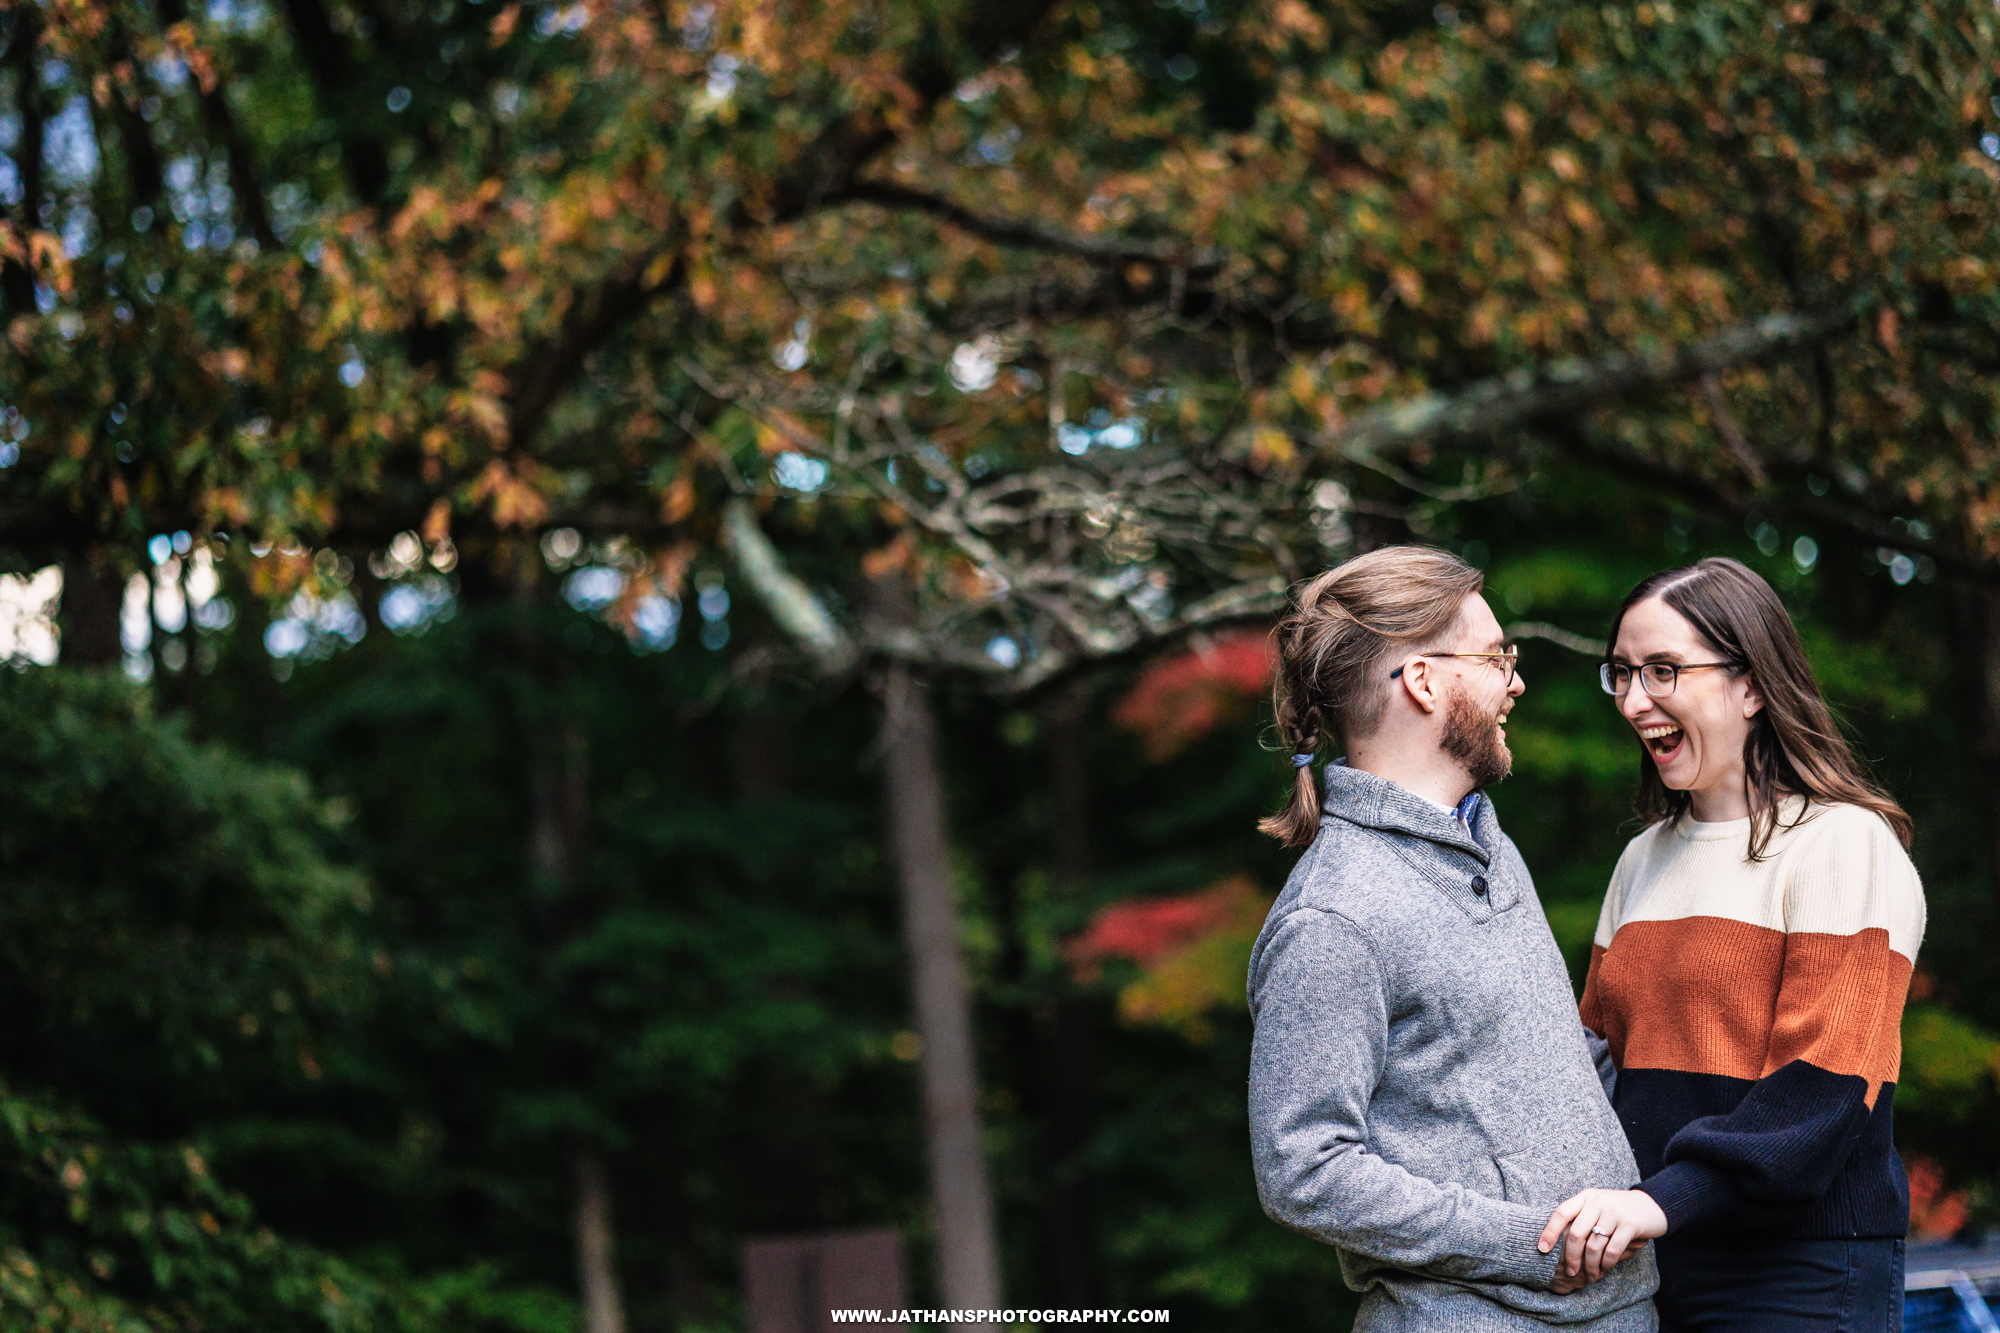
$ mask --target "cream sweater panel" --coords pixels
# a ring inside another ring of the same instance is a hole
[[[1814,804],[1806,819],[1789,829],[1803,802],[1793,797],[1782,806],[1780,825],[1760,862],[1747,860],[1750,819],[1704,824],[1687,819],[1657,823],[1634,837],[1620,857],[1604,901],[1593,943],[1608,949],[1618,929],[1629,922],[1717,917],[1780,931],[1850,935],[1873,927],[1886,931],[1891,949],[1914,963],[1927,921],[1920,876],[1883,816],[1859,806]]]

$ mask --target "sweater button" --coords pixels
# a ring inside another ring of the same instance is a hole
[[[1471,882],[1471,887],[1475,895],[1482,896],[1486,894],[1488,886],[1487,881],[1484,876],[1475,876]]]

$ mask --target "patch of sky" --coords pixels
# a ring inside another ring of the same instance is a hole
[[[772,469],[774,478],[780,486],[810,494],[823,488],[829,478],[829,468],[826,462],[794,452],[786,452],[778,455]]]
[[[1010,123],[992,130],[981,136],[976,145],[976,151],[980,159],[990,165],[1004,165],[1010,163],[1023,134],[1019,127]]]
[[[709,99],[719,102],[726,100],[732,96],[738,86],[741,63],[737,57],[725,51],[715,55],[708,64],[705,92]]]
[[[793,372],[802,369],[810,359],[811,320],[801,318],[795,321],[791,338],[773,350],[772,361],[782,370]]]
[[[1982,135],[1980,139],[1980,147],[1987,156],[1995,160],[2000,160],[2000,134],[1989,132]]]
[[[264,636],[266,650],[274,659],[325,657],[342,645],[358,643],[366,633],[365,620],[351,595],[343,592],[331,598],[323,599],[302,591],[288,605],[286,615],[272,622]]]
[[[71,260],[78,259],[94,247],[97,234],[96,218],[92,210],[80,205],[69,209],[64,217],[62,231],[62,244],[65,257]]]
[[[338,373],[341,382],[350,389],[359,387],[366,377],[366,367],[357,350],[350,345],[346,350],[346,356],[339,368]]]
[[[558,34],[573,35],[587,26],[590,20],[590,13],[586,4],[580,2],[561,7],[545,6],[536,19],[536,31],[540,36],[547,37]]]
[[[0,150],[13,150],[19,142],[22,123],[18,112],[0,113]]]
[[[200,176],[200,166],[198,158],[191,154],[177,157],[168,162],[164,175],[165,181],[172,194],[174,211],[177,217],[184,219],[195,212],[194,191]]]
[[[17,666],[27,664],[45,666],[54,664],[59,656],[59,633],[54,622],[62,588],[62,571],[59,565],[50,565],[32,573],[0,575],[0,660]]]
[[[44,152],[54,183],[63,188],[81,188],[95,180],[100,163],[98,146],[90,118],[88,100],[79,93],[67,101],[60,112],[48,121],[44,131]]]
[[[269,10],[257,0],[210,0],[206,7],[208,17],[211,22],[227,30],[243,34],[254,34],[263,30],[269,19]]]
[[[378,613],[385,627],[398,634],[417,633],[449,617],[455,609],[455,601],[448,581],[439,575],[432,574],[407,582],[399,583],[384,594],[379,604]]]
[[[154,622],[167,633],[177,633],[186,627],[188,612],[187,599],[179,578],[180,566],[177,558],[170,558],[168,562],[155,568],[152,595],[152,611]]]
[[[632,627],[638,645],[653,651],[664,651],[675,645],[681,618],[681,608],[678,599],[657,594],[651,594],[640,598],[633,610]]]
[[[391,89],[387,95],[385,101],[387,108],[391,113],[399,114],[410,106],[412,99],[412,94],[408,87],[399,85]]]
[[[281,239],[289,239],[292,232],[306,220],[308,197],[303,185],[296,181],[283,181],[271,189],[269,199],[273,229]]]
[[[0,204],[10,207],[18,206],[22,198],[22,186],[17,167],[11,157],[0,156]]]
[[[1021,660],[1021,650],[1016,640],[1009,636],[999,635],[989,640],[984,649],[986,656],[1002,668],[1010,670],[1018,666]]]
[[[702,3],[689,7],[681,25],[682,42],[690,49],[698,51],[706,48],[713,41],[715,8],[712,3]]]
[[[708,582],[698,590],[697,607],[703,619],[712,622],[726,618],[731,605],[731,598],[720,580]]]
[[[954,350],[949,365],[949,375],[955,387],[966,393],[978,392],[991,388],[997,377],[1003,348],[998,338],[989,334],[958,345]]]
[[[572,606],[581,611],[592,612],[600,611],[616,600],[624,590],[626,579],[622,571],[606,566],[588,566],[577,570],[566,579],[563,586],[563,595]]]
[[[582,535],[574,528],[564,527],[550,530],[544,534],[539,543],[541,553],[546,564],[553,570],[559,571],[567,568],[576,561],[583,548]]]
[[[133,573],[126,584],[120,611],[120,645],[127,654],[143,654],[151,642],[153,626],[151,607],[151,583],[144,573]]]
[[[1811,536],[1802,535],[1794,541],[1791,550],[1792,560],[1801,573],[1808,572],[1814,567],[1819,557],[1819,546]]]
[[[698,576],[696,583],[697,589],[696,607],[704,622],[700,637],[703,647],[711,652],[720,651],[730,640],[730,628],[727,619],[731,601],[721,575],[713,570]]]
[[[187,66],[177,57],[168,53],[150,63],[154,80],[160,87],[169,91],[177,91],[185,84],[188,74]]]
[[[1057,427],[1057,444],[1066,453],[1077,457],[1087,453],[1092,447],[1101,446],[1117,450],[1131,449],[1144,442],[1144,420],[1136,417],[1113,419],[1099,408],[1085,424],[1063,423]]]

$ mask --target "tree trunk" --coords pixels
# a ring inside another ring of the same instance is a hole
[[[927,690],[901,661],[887,669],[884,693],[885,785],[893,854],[902,893],[925,1098],[926,1134],[944,1304],[953,1308],[992,1309],[1001,1305],[1001,1280],[993,1211],[983,1156],[968,981],[960,951],[941,780],[937,761],[935,723]]]
[[[576,1239],[579,1292],[582,1309],[582,1333],[625,1333],[626,1326],[615,1262],[615,1238],[612,1214],[612,1199],[601,1158],[595,1148],[586,1144],[578,1147],[573,1157],[575,1200],[574,1230]]]
[[[1051,1279],[1056,1303],[1072,1309],[1093,1306],[1094,1224],[1090,1184],[1083,1156],[1091,1134],[1095,1068],[1088,999],[1065,978],[1058,991],[1048,1043],[1049,1107],[1046,1202]],[[1050,817],[1049,828],[1052,888],[1059,898],[1073,899],[1080,895],[1092,870],[1086,686],[1079,680],[1051,698],[1044,717],[1048,738]]]
[[[60,632],[60,659],[69,665],[100,666],[121,662],[120,621],[125,584],[107,554],[100,549],[65,560],[58,616]]]
[[[532,910],[541,935],[541,965],[557,1005],[576,1003],[575,979],[565,974],[557,961],[563,944],[582,929],[586,906],[579,900],[578,885],[589,829],[589,759],[587,737],[567,706],[569,664],[543,636],[535,615],[540,570],[533,546],[521,541],[509,552],[517,615],[516,644],[535,687],[521,702],[527,765],[527,844]],[[597,1145],[580,1133],[572,1144],[573,1226],[582,1333],[625,1333],[626,1326],[616,1260],[612,1196]],[[574,1040],[556,1045],[554,1067],[574,1071],[577,1095],[589,1098],[588,1072],[592,1055],[586,1043]]]
[[[1991,891],[2000,898],[2000,591],[1970,584],[1957,584],[1950,593],[1958,673],[1967,712],[1969,750],[1973,763],[1974,795],[1983,816]]]

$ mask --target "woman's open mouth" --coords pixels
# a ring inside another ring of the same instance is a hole
[[[1675,724],[1663,724],[1639,729],[1639,736],[1657,762],[1665,763],[1677,754],[1686,739],[1684,729]]]

